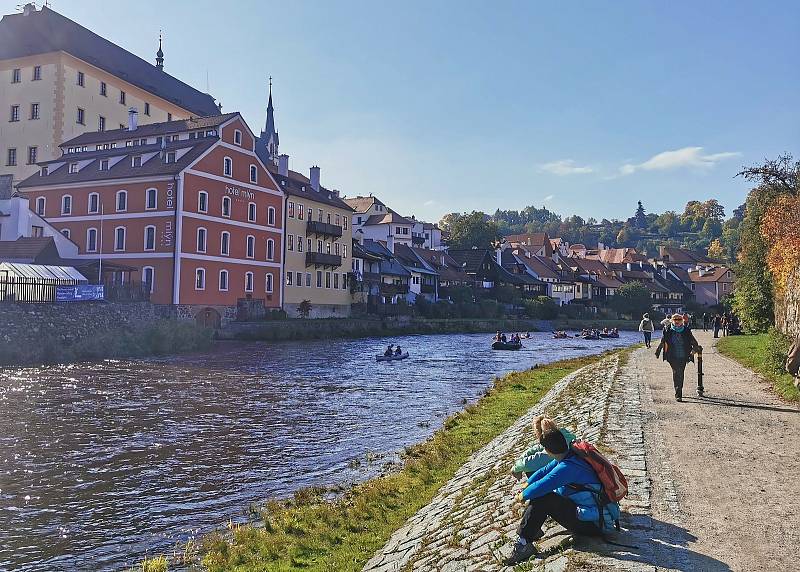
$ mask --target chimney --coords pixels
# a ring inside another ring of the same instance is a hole
[[[393,255],[394,251],[394,238],[395,237],[390,234],[387,238],[387,248]]]
[[[128,131],[135,131],[138,126],[138,113],[136,107],[130,107],[128,111]]]
[[[331,193],[332,195],[338,197],[340,196],[340,191],[336,189],[335,189],[331,191]]]
[[[320,189],[320,168],[317,166],[312,166],[310,169],[310,183],[313,189],[318,192]]]
[[[23,10],[23,15],[27,16],[36,11],[36,7],[34,3],[28,3],[24,5]]]
[[[281,154],[278,158],[278,171],[281,176],[288,177],[288,166],[289,156],[286,154]]]
[[[360,230],[356,231],[358,243],[362,246],[364,245],[364,233]]]

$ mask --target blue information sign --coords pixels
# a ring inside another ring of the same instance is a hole
[[[63,285],[56,286],[56,302],[104,300],[104,285],[75,285],[71,286]]]

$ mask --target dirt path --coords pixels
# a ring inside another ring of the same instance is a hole
[[[669,545],[669,533],[659,556],[657,548],[653,564],[661,568],[686,570],[783,571],[800,569],[800,408],[783,403],[769,391],[767,385],[755,374],[718,353],[711,334],[697,332],[698,341],[706,348],[704,361],[706,398],[695,397],[696,369],[689,364],[683,404],[674,400],[669,366],[644,349],[635,352],[627,366],[635,371],[640,382],[645,423],[648,469],[652,487],[652,515],[654,527],[674,530],[672,541],[687,548],[685,552],[673,550]]]

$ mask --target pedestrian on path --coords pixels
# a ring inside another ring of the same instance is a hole
[[[651,338],[654,331],[654,326],[652,321],[650,318],[648,313],[645,313],[641,322],[639,326],[639,331],[643,333],[646,348],[651,348]]]
[[[512,469],[512,475],[519,480],[523,475],[527,478],[540,469],[548,464],[552,459],[547,453],[541,443],[542,436],[546,431],[556,430],[560,431],[564,436],[569,447],[576,440],[576,436],[566,428],[558,428],[554,421],[542,415],[535,418],[532,424],[536,438],[536,442],[517,459]]]
[[[703,331],[707,331],[709,326],[709,317],[708,315],[705,311],[702,316],[703,327]]]
[[[693,335],[690,328],[685,325],[683,316],[679,314],[674,314],[670,325],[664,329],[661,340],[654,355],[658,358],[663,350],[663,359],[668,362],[672,370],[676,402],[681,402],[686,364],[692,360],[692,352],[702,352],[702,348]],[[704,390],[698,378],[698,395],[702,397]]]
[[[719,336],[719,332],[722,324],[722,320],[719,314],[716,314],[713,319],[712,323],[712,327],[714,334],[714,338],[718,338]]]
[[[672,315],[668,314],[667,314],[664,320],[663,319],[660,323],[662,327],[667,327],[671,322]]]
[[[510,556],[505,560],[505,565],[514,566],[526,561],[538,552],[534,543],[543,536],[542,526],[549,516],[573,533],[588,535],[601,535],[600,513],[592,492],[575,488],[569,485],[578,485],[600,492],[602,488],[599,478],[589,463],[572,452],[564,436],[559,430],[552,428],[543,432],[540,443],[553,460],[529,478],[527,486],[520,495],[522,500],[529,501],[518,530],[519,537]],[[617,503],[609,503],[603,507],[603,521],[609,530],[613,530],[613,523],[619,519],[619,507]]]

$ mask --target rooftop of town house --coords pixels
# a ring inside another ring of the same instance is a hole
[[[358,240],[354,238],[352,248],[352,257],[367,260],[374,261],[378,261],[382,260],[382,256],[379,255],[368,250],[362,245],[360,244]]]
[[[389,209],[385,214],[378,214],[369,216],[362,224],[365,226],[381,225],[386,224],[392,224],[413,225],[414,221],[406,218]]]
[[[469,279],[466,274],[458,263],[444,251],[440,251],[411,247],[416,254],[421,257],[433,268],[437,271],[442,281],[449,282],[468,281]]]
[[[373,204],[378,204],[385,207],[385,205],[376,197],[370,195],[369,197],[360,196],[344,198],[343,200],[357,213],[362,213],[366,212],[371,208]]]
[[[677,293],[685,295],[689,295],[693,292],[680,280],[675,278],[667,272],[666,279],[661,273],[657,272],[653,274],[653,279],[673,293]]]
[[[301,173],[292,170],[288,170],[288,176],[280,175],[278,168],[272,163],[268,163],[267,167],[281,189],[287,194],[291,196],[303,198],[312,201],[318,202],[350,212],[354,210],[335,192],[321,186],[318,192],[311,185],[310,179]]]
[[[380,268],[381,274],[391,275],[403,277],[409,277],[412,273],[401,265],[393,253],[387,247],[383,242],[369,239],[365,239],[362,246],[367,252],[381,257]]]
[[[0,241],[0,261],[17,261],[45,263],[57,263],[61,260],[53,237],[20,237],[12,241]]]
[[[581,243],[576,243],[578,244],[573,244],[569,246],[569,251],[574,252],[582,251],[586,251],[587,249],[585,245]]]
[[[629,247],[624,247],[622,248],[610,248],[598,250],[596,255],[598,259],[606,263],[619,263],[636,262],[640,261],[647,262],[647,258],[643,255],[637,252],[635,248]]]
[[[569,258],[562,258],[563,263],[568,265],[572,268],[576,268],[578,272],[589,274],[590,273],[599,274],[609,274],[612,272],[610,268],[600,260],[575,257],[571,257]]]
[[[213,97],[194,88],[170,75],[163,70],[89,30],[46,6],[39,10],[29,9],[27,5],[23,13],[5,15],[0,22],[0,60],[25,57],[55,52],[64,52],[197,115],[212,115],[220,113]]]
[[[428,274],[438,274],[437,270],[432,266],[428,264],[426,260],[422,257],[412,248],[403,244],[396,244],[394,248],[395,257],[408,269],[412,269],[416,272]]]
[[[534,247],[540,247],[545,245],[550,240],[546,232],[540,232],[538,233],[527,233],[510,235],[504,238],[509,244],[520,243]]]
[[[702,252],[670,246],[660,246],[658,260],[662,261],[667,264],[720,264],[719,260],[711,258]]]
[[[698,283],[727,282],[734,282],[734,275],[730,268],[723,266],[716,266],[710,267],[706,266],[702,266],[699,268],[690,269],[687,273],[690,281]],[[728,277],[728,272],[732,273]]]
[[[518,259],[532,270],[538,276],[543,279],[559,279],[560,275],[559,270],[555,263],[549,258],[535,255],[529,257],[524,256],[519,256]]]
[[[48,168],[46,176],[40,170],[18,184],[19,189],[70,183],[90,183],[117,179],[140,178],[177,174],[187,167],[218,141],[216,137],[203,139],[181,140],[160,145],[155,143],[147,145],[114,148],[68,154],[54,160],[38,163]],[[176,162],[166,162],[171,151],[176,152]],[[133,167],[134,156],[141,156],[141,166]],[[78,172],[70,172],[70,164],[78,164]],[[108,160],[107,169],[99,169],[104,159]]]
[[[609,288],[618,288],[624,284],[619,279],[612,275],[600,274],[595,277],[596,283],[604,287]]]

